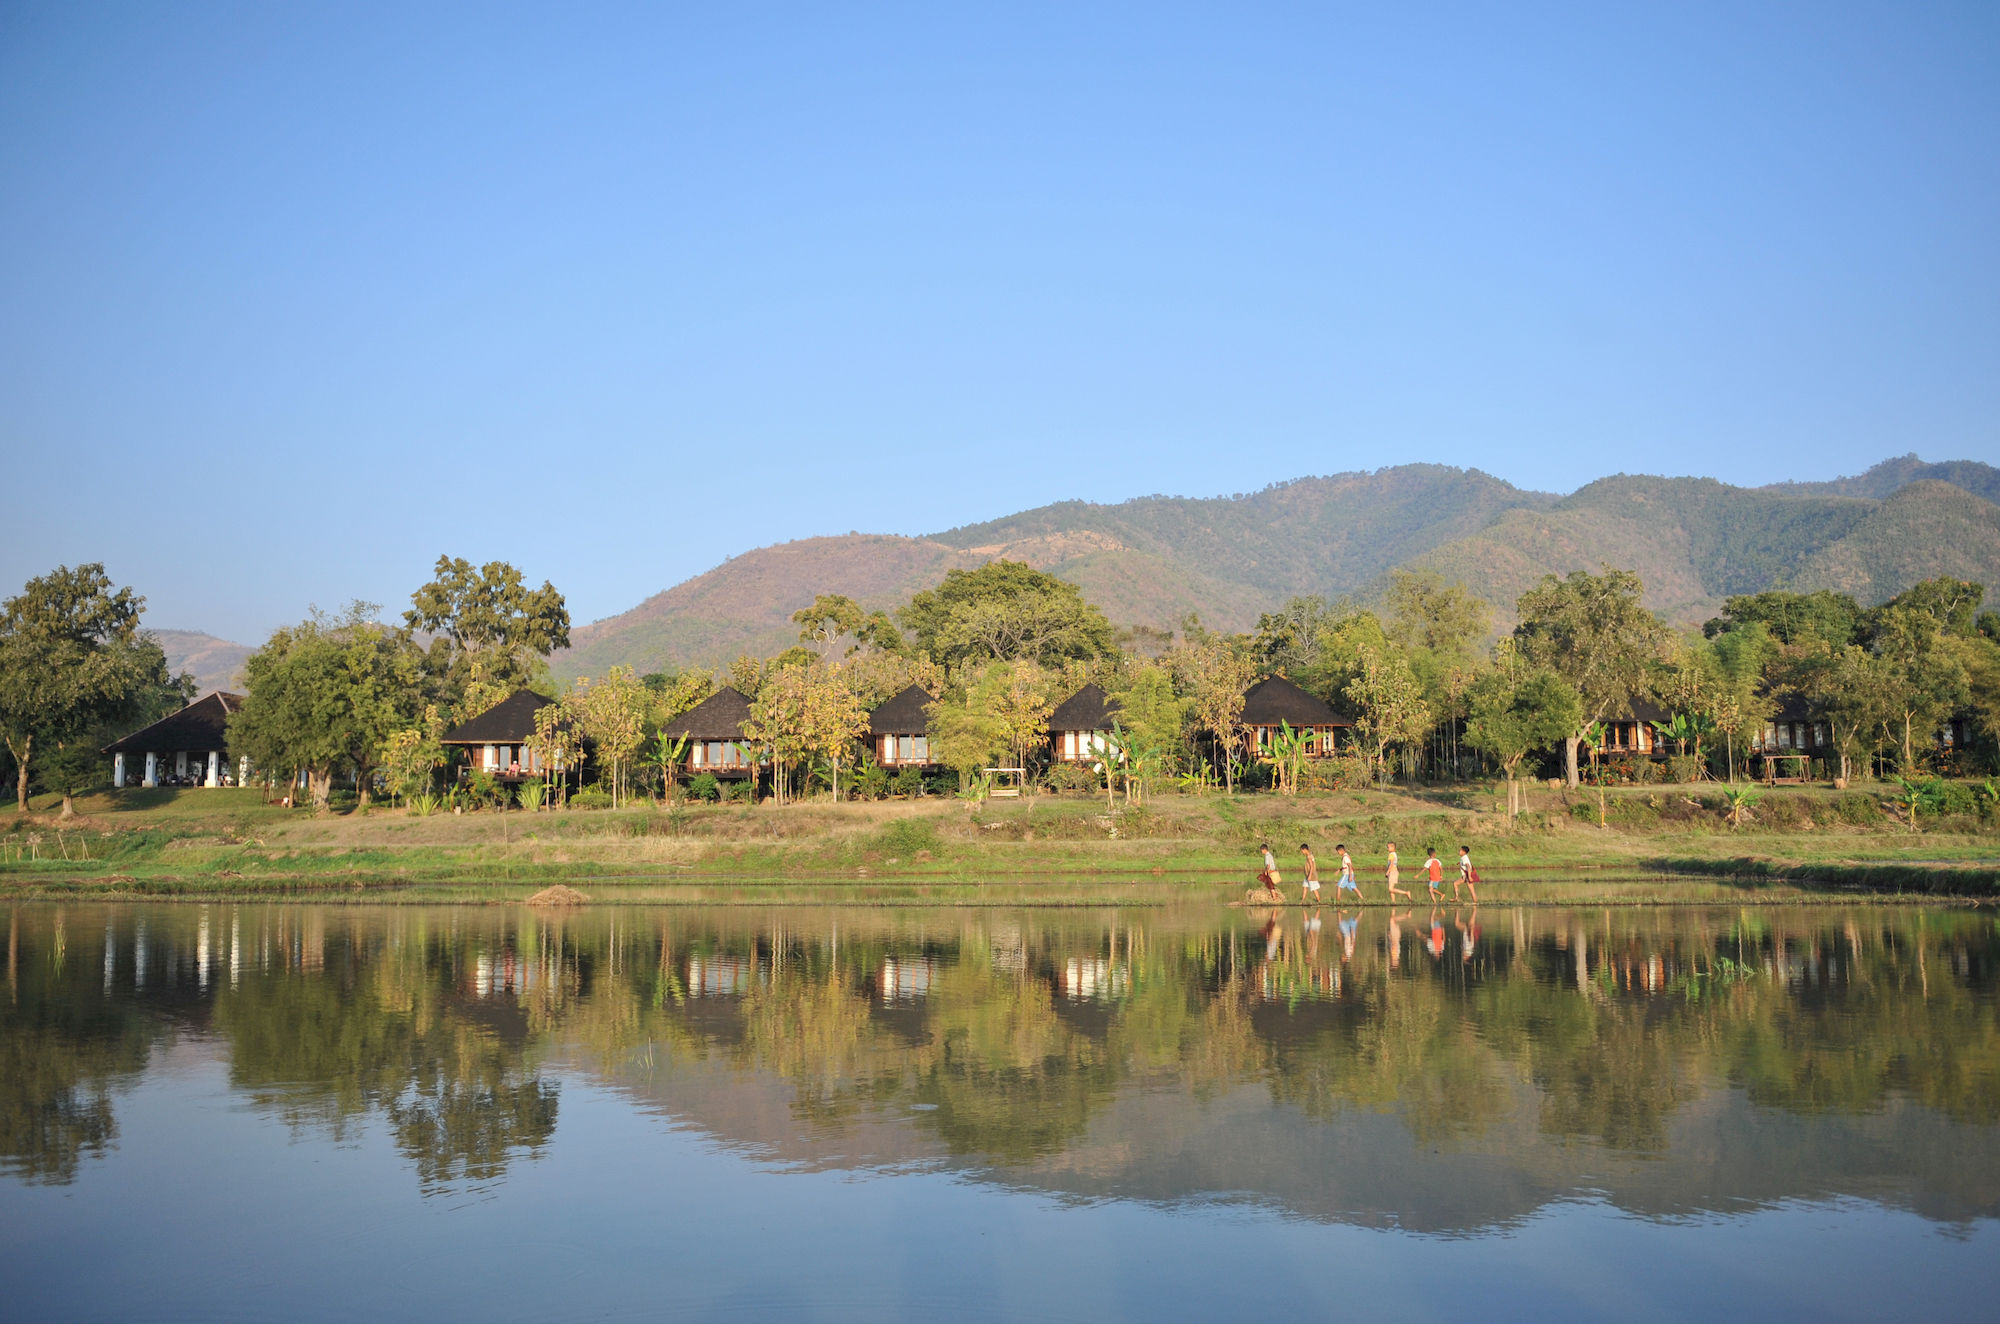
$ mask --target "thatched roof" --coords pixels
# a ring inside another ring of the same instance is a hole
[[[697,740],[744,740],[743,724],[750,718],[750,700],[734,687],[724,686],[704,701],[667,724],[664,733],[673,738],[685,737]]]
[[[1110,729],[1118,715],[1116,707],[1096,683],[1086,683],[1076,694],[1053,710],[1047,724],[1049,731],[1096,731]]]
[[[918,734],[927,732],[929,716],[927,706],[933,702],[934,697],[920,686],[913,684],[873,709],[869,717],[870,736]]]
[[[453,745],[515,744],[527,741],[536,731],[535,717],[537,712],[554,701],[526,689],[516,692],[487,710],[446,732],[441,738],[441,744]]]
[[[1240,721],[1245,726],[1275,727],[1288,722],[1293,728],[1339,726],[1352,726],[1353,722],[1337,713],[1329,704],[1282,676],[1271,676],[1257,682],[1247,691]]]
[[[200,697],[177,712],[103,748],[104,754],[223,750],[227,748],[226,717],[242,708],[243,696],[218,690]]]
[[[1621,705],[1614,705],[1603,720],[1607,722],[1637,722],[1651,724],[1662,724],[1671,720],[1672,716],[1666,709],[1657,703],[1644,698],[1628,697],[1627,702]]]

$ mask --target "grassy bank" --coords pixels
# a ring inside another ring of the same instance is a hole
[[[1267,839],[1294,880],[1301,840],[1329,859],[1338,840],[1353,851],[1371,902],[1383,900],[1379,866],[1388,842],[1397,842],[1409,879],[1430,845],[1451,865],[1458,844],[1470,844],[1494,899],[1559,903],[1809,897],[1847,886],[1921,895],[2000,895],[2000,831],[1977,816],[1923,822],[1914,834],[1896,818],[1887,792],[1787,788],[1767,794],[1742,827],[1731,826],[1716,788],[1649,787],[1608,791],[1599,827],[1597,793],[1533,789],[1526,814],[1509,824],[1493,787],[1347,792],[1315,798],[1163,796],[1141,806],[1053,796],[967,808],[956,801],[640,807],[621,810],[419,816],[397,808],[321,815],[269,805],[254,790],[130,790],[84,797],[81,817],[64,823],[40,800],[31,815],[0,818],[0,893],[16,896],[296,896],[447,899],[514,898],[560,880],[607,899],[693,901],[1151,904],[1240,897]]]

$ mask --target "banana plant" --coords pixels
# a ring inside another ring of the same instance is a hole
[[[685,735],[671,739],[666,731],[661,731],[656,734],[654,743],[642,754],[640,760],[643,765],[658,769],[661,774],[663,803],[669,798],[679,770],[683,766],[690,744],[689,737]]]
[[[1740,829],[1747,811],[1761,798],[1761,793],[1744,786],[1731,785],[1723,790],[1724,801],[1729,805],[1728,820],[1733,828]]]

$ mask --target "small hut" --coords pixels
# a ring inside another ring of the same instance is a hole
[[[869,715],[869,736],[874,756],[883,768],[897,769],[907,767],[926,768],[934,765],[928,746],[928,707],[934,700],[932,695],[914,683],[875,708]]]
[[[1304,754],[1308,757],[1328,757],[1335,752],[1339,731],[1352,729],[1354,722],[1339,715],[1328,703],[1282,676],[1271,676],[1257,682],[1246,693],[1239,723],[1250,732],[1255,750],[1267,751],[1286,725],[1306,739]]]
[[[524,688],[444,734],[439,743],[466,752],[468,766],[491,774],[502,782],[516,783],[542,777],[547,770],[527,742],[536,734],[536,714],[554,701]]]
[[[732,687],[724,686],[698,705],[667,724],[664,733],[671,739],[686,738],[689,742],[686,766],[689,775],[708,773],[720,778],[739,778],[755,776],[758,764],[757,751],[744,733],[744,724],[750,719],[750,699]]]
[[[243,696],[218,690],[200,697],[173,714],[103,748],[102,752],[114,756],[113,783],[119,789],[128,785],[127,755],[144,755],[143,787],[164,785],[217,787],[238,784],[247,777],[247,760],[241,760],[234,778],[226,771],[226,723],[229,716],[242,708]]]
[[[1117,708],[1097,683],[1087,683],[1050,714],[1048,726],[1054,760],[1065,762],[1096,763],[1114,749],[1110,731],[1116,720]]]
[[[1602,720],[1603,733],[1597,751],[1599,759],[1663,757],[1669,752],[1657,734],[1657,728],[1671,721],[1670,715],[1656,703],[1636,697]]]

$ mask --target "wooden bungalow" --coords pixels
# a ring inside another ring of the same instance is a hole
[[[685,769],[690,776],[706,773],[725,779],[755,777],[759,763],[758,752],[742,729],[750,717],[750,699],[732,687],[724,686],[698,705],[667,724],[664,733],[671,739],[687,738],[689,745]]]
[[[503,782],[516,783],[542,777],[548,771],[527,743],[536,731],[536,713],[553,702],[546,697],[524,689],[443,734],[441,745],[466,752],[468,768],[488,772]]]
[[[1659,705],[1645,699],[1634,699],[1602,720],[1603,732],[1596,752],[1600,759],[1663,758],[1671,752],[1671,744],[1658,736],[1658,728],[1671,720],[1669,714]]]
[[[928,706],[934,701],[933,696],[921,687],[913,684],[876,707],[869,715],[869,737],[874,757],[882,767],[892,769],[911,767],[924,768],[935,766],[928,747]]]
[[[1115,751],[1110,732],[1117,718],[1117,707],[1096,683],[1087,683],[1051,713],[1048,723],[1053,759],[1061,762],[1096,763]]]
[[[1269,751],[1273,739],[1281,735],[1285,725],[1306,737],[1305,753],[1309,757],[1326,757],[1334,754],[1341,730],[1351,730],[1355,723],[1339,715],[1329,704],[1281,675],[1262,678],[1246,692],[1240,723],[1248,731],[1255,750]]]
[[[174,785],[216,787],[239,784],[248,774],[247,760],[241,760],[233,778],[226,769],[226,723],[229,716],[241,708],[244,696],[217,690],[200,697],[173,714],[103,748],[102,752],[113,756],[113,785],[120,788],[128,786],[128,755],[144,757],[143,786]]]

